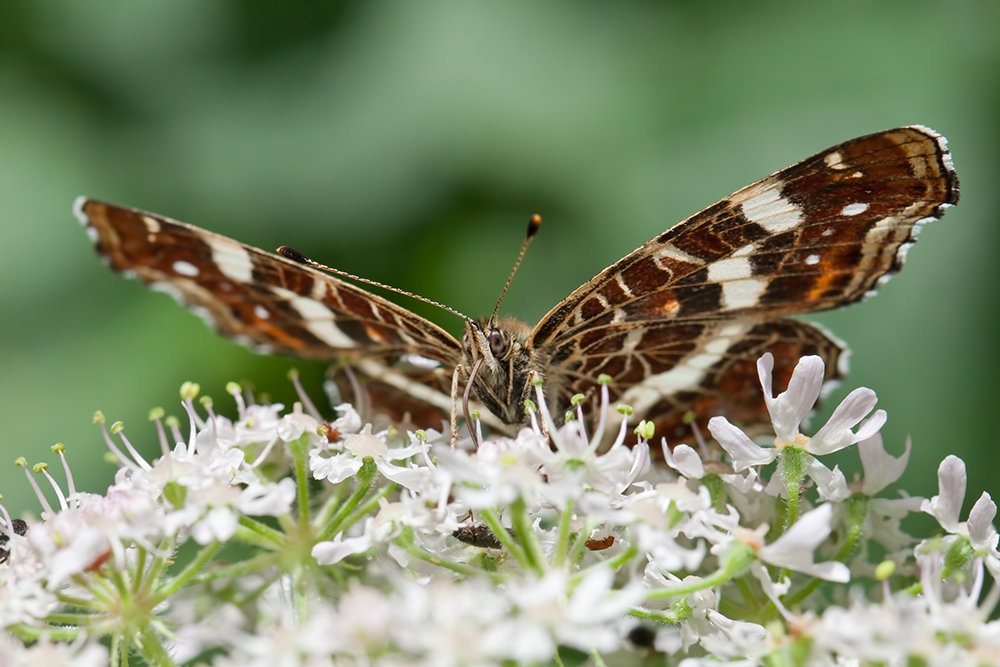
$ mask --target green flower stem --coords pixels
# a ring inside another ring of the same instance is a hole
[[[844,542],[832,560],[844,562],[852,555],[863,532],[868,509],[868,497],[861,494],[854,494],[847,500],[847,508],[848,528]],[[825,581],[817,578],[811,581],[805,586],[794,594],[785,597],[782,601],[787,606],[798,604],[819,587]]]
[[[571,580],[571,584],[575,585],[581,581],[587,574],[597,568],[609,568],[615,571],[619,570],[626,563],[633,558],[640,552],[634,544],[630,544],[623,552],[608,560],[593,565],[574,574]]]
[[[342,492],[346,485],[341,483],[334,486],[333,492],[328,496],[320,510],[316,514],[314,521],[314,525],[319,526],[323,526],[328,523],[340,504]]]
[[[570,531],[574,505],[572,499],[567,502],[560,519],[559,530],[553,563],[554,567],[561,567],[564,563],[568,554]]]
[[[512,525],[519,541],[522,545],[528,558],[536,572],[543,573],[547,568],[547,563],[532,525],[531,519],[528,513],[526,503],[522,497],[518,496],[510,505]]]
[[[137,546],[137,557],[134,571],[136,573],[132,583],[133,585],[133,594],[137,594],[141,589],[146,562],[147,552],[145,548],[141,546]]]
[[[73,627],[44,626],[40,627],[29,626],[21,623],[8,625],[5,629],[9,632],[23,639],[32,641],[37,640],[44,636],[52,640],[74,640],[80,635],[81,629]]]
[[[66,605],[73,606],[85,609],[96,610],[100,610],[105,609],[103,605],[89,599],[75,597],[59,593],[55,593],[59,601]]]
[[[301,437],[288,444],[288,448],[292,456],[297,488],[298,517],[300,526],[308,526],[310,521],[309,488],[309,478],[307,460],[309,433],[304,433]]]
[[[524,569],[534,571],[540,575],[540,571],[535,570],[524,549],[513,538],[500,521],[499,517],[493,509],[482,509],[480,515],[486,524],[508,552],[513,556]]]
[[[670,610],[647,609],[640,607],[633,608],[629,613],[631,617],[646,619],[665,624],[677,624],[690,617],[692,613],[690,606],[684,600],[682,604],[674,604]]]
[[[144,577],[140,588],[140,592],[137,596],[142,596],[149,595],[154,586],[158,583],[171,563],[170,558],[155,557]],[[159,546],[161,553],[173,553],[176,548],[172,540],[164,540]]]
[[[195,576],[214,556],[219,549],[221,545],[218,541],[214,541],[201,549],[192,561],[179,573],[158,589],[154,597],[154,605],[161,602],[190,582]]]
[[[646,595],[646,599],[660,599],[684,595],[720,585],[725,583],[742,573],[748,566],[756,560],[756,555],[750,547],[738,542],[734,547],[723,559],[722,566],[715,572],[703,579],[673,586],[649,591]]]
[[[176,667],[176,663],[172,660],[160,641],[156,633],[147,627],[140,635],[139,640],[135,642],[138,653],[153,667]]]
[[[112,636],[110,656],[112,665],[117,665],[120,667],[127,667],[128,663],[128,652],[127,648],[123,646],[120,635],[116,633]]]
[[[594,522],[592,518],[588,517],[585,522],[583,530],[577,535],[571,548],[568,556],[569,562],[573,564],[578,563],[582,558],[586,542],[594,527]]]
[[[591,648],[591,655],[597,667],[608,667],[599,653],[596,648]]]
[[[394,483],[390,483],[377,491],[372,497],[367,500],[345,519],[339,527],[339,532],[345,531],[350,527],[366,516],[370,515],[379,504],[379,500],[393,493],[399,487]]]
[[[321,530],[316,541],[323,541],[331,538],[340,531],[340,527],[345,519],[361,502],[369,490],[377,473],[377,468],[373,457],[365,457],[362,466],[356,475],[356,485],[355,489],[345,502],[340,506],[327,526]]]
[[[237,531],[237,536],[244,540],[268,549],[280,549],[288,545],[290,541],[287,535],[245,515],[240,515],[238,519],[239,525]]]
[[[95,615],[83,613],[70,613],[65,612],[61,613],[53,613],[46,616],[44,620],[49,624],[54,624],[62,626],[86,626],[93,622]]]
[[[266,552],[234,564],[198,574],[191,579],[190,584],[203,583],[214,580],[240,576],[258,571],[279,562],[280,554],[273,552]]]
[[[787,446],[782,449],[780,457],[780,463],[782,475],[785,482],[787,499],[786,504],[787,509],[783,529],[785,532],[798,520],[802,481],[805,475],[806,451],[796,446]]]
[[[709,492],[713,509],[720,513],[726,513],[726,506],[727,496],[724,482],[720,476],[716,474],[709,474],[702,478],[702,482]]]
[[[463,564],[443,559],[427,552],[415,545],[412,528],[406,526],[402,535],[393,541],[410,555],[418,559],[452,571],[470,578],[477,578],[486,575],[495,583],[502,583],[503,579],[497,574]]]

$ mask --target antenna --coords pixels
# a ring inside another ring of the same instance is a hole
[[[307,257],[300,252],[287,246],[281,246],[275,251],[280,255],[285,258],[321,271],[347,278],[397,293],[434,306],[451,313],[474,325],[476,324],[472,319],[460,312],[448,306],[428,298],[394,287],[321,264]]]
[[[524,256],[528,246],[538,231],[542,220],[540,215],[534,213],[529,220],[526,236],[521,248],[518,256],[494,309],[489,321],[491,325],[495,323],[497,314],[501,303],[507,292],[513,278]]]

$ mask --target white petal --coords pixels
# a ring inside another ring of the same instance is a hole
[[[851,494],[844,476],[837,465],[832,471],[814,457],[808,456],[806,463],[806,473],[816,484],[820,499],[825,502],[838,502],[848,499]]]
[[[942,527],[951,534],[959,530],[959,516],[965,493],[967,480],[965,464],[961,459],[953,455],[948,455],[942,462],[938,469],[939,494],[922,504],[921,510],[934,516]]]
[[[682,444],[675,447],[672,453],[668,447],[664,447],[664,452],[667,464],[689,479],[701,479],[704,475],[704,468],[701,459],[694,449],[687,445]]]
[[[996,532],[992,524],[997,512],[997,507],[987,492],[983,492],[969,513],[967,524],[970,540],[975,548],[979,549],[988,548],[995,545],[996,540]]]
[[[858,440],[850,429],[862,421],[867,414],[873,409],[877,401],[876,393],[870,389],[862,387],[854,390],[837,406],[827,423],[813,436],[806,448],[809,453],[816,455],[825,455],[839,450],[852,444]],[[875,415],[873,415],[874,422],[881,426]],[[884,424],[884,413],[880,419]],[[866,438],[872,434],[867,432]]]
[[[739,472],[753,465],[765,465],[773,461],[779,452],[774,448],[762,448],[755,443],[744,433],[723,417],[713,417],[709,422],[708,427],[713,436],[730,456],[735,471]]]
[[[348,556],[366,551],[371,547],[372,541],[367,534],[354,538],[342,539],[344,534],[340,533],[332,541],[320,542],[314,545],[311,554],[320,565],[328,565],[336,563]]]
[[[830,562],[815,564],[813,560],[813,551],[830,535],[833,504],[824,504],[819,507],[801,516],[798,521],[774,542],[762,548],[758,555],[761,560],[768,563],[832,581],[845,582],[850,579],[849,569],[842,563]]]
[[[898,480],[907,466],[911,450],[911,442],[909,436],[906,441],[904,453],[898,458],[888,455],[884,448],[881,434],[876,434],[859,442],[858,449],[864,472],[864,480],[862,488],[862,493],[867,496],[872,497],[888,486]]]
[[[786,391],[769,403],[768,407],[776,435],[785,443],[794,443],[799,432],[799,426],[812,409],[818,399],[823,384],[825,365],[819,356],[807,356],[800,359],[794,370]]]

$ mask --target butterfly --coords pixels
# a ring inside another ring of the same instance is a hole
[[[826,363],[828,381],[841,376],[848,354],[843,344],[818,326],[787,317],[831,309],[863,299],[900,269],[922,223],[938,218],[959,199],[959,186],[944,137],[927,128],[913,125],[862,136],[834,146],[748,186],[654,237],[575,290],[532,327],[509,317],[472,319],[442,305],[465,319],[465,331],[460,340],[428,320],[343,278],[316,270],[303,255],[285,247],[276,255],[162,216],[80,197],[74,209],[103,259],[115,270],[174,295],[225,335],[262,352],[312,359],[339,360],[373,388],[435,418],[453,412],[461,387],[482,406],[481,419],[496,429],[510,433],[526,422],[525,400],[535,398],[533,382],[541,382],[553,415],[563,415],[576,394],[594,402],[603,375],[612,400],[632,406],[631,421],[648,420],[668,441],[689,434],[692,420],[701,425],[717,414],[747,427],[769,421],[757,380],[755,361],[765,352],[773,354],[775,386],[785,386],[799,357],[818,354]]]

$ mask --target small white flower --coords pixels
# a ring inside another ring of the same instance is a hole
[[[875,434],[857,444],[864,472],[862,492],[866,496],[873,497],[901,477],[908,463],[911,450],[911,441],[907,436],[904,454],[897,458],[890,456],[884,449],[881,434]]]
[[[965,497],[967,476],[964,462],[956,456],[948,455],[938,467],[939,494],[924,502],[921,510],[935,517],[942,528],[951,533],[957,533],[959,529],[959,520],[961,508]]]
[[[770,544],[762,544],[761,533],[738,528],[737,533],[741,540],[753,548],[760,560],[766,563],[831,581],[844,583],[850,580],[850,570],[842,563],[834,561],[814,563],[814,553],[817,547],[828,538],[832,530],[831,522],[833,510],[833,504],[825,504],[805,514],[776,540]]]

